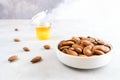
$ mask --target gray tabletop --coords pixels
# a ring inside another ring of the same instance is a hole
[[[49,40],[41,41],[36,39],[34,26],[30,24],[30,20],[1,20],[0,23],[0,56],[1,54],[0,63],[0,80],[48,80],[109,80],[119,80],[120,78],[119,73],[120,75],[120,67],[119,60],[120,62],[119,48],[120,44],[119,46],[120,41],[119,34],[120,33],[118,28],[114,26],[110,26],[108,27],[91,25],[80,22],[82,21],[76,20],[56,20],[52,22],[51,31],[51,37]],[[69,38],[72,36],[80,36],[82,35],[87,35],[101,38],[106,40],[110,42],[113,46],[114,51],[114,55],[112,60],[108,65],[98,69],[88,70],[77,69],[71,68],[62,64],[57,58],[55,49],[58,42],[58,41]],[[39,55],[43,57],[42,61],[35,64],[33,64],[29,61],[34,57]],[[11,63],[7,61],[8,57],[12,55],[18,55],[18,60],[14,62]],[[51,49],[46,51],[43,47],[44,44],[49,44],[51,45]],[[25,46],[27,46],[30,48],[30,52],[24,52],[22,48]],[[20,38],[21,42],[16,43],[12,40],[17,37]],[[20,30],[17,32],[13,31],[16,27]]]

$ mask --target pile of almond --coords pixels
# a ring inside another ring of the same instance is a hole
[[[111,49],[111,45],[106,42],[102,40],[98,39],[88,36],[86,37],[72,37],[71,39],[67,40],[62,40],[58,45],[58,49],[64,53],[75,56],[89,56],[98,55],[102,55],[108,53]]]

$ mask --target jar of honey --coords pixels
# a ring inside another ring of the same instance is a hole
[[[32,22],[35,26],[36,36],[39,40],[48,40],[50,37],[50,27],[51,27],[50,23],[47,22],[49,22],[46,16],[47,16],[47,10],[45,11],[43,11],[39,13],[32,17]]]
[[[48,40],[50,37],[50,24],[46,22],[41,22],[40,25],[36,25],[36,29],[35,27],[36,31],[36,37],[40,40]]]

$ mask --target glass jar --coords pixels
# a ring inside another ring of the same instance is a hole
[[[35,30],[36,28],[36,37],[40,40],[48,40],[50,37],[50,23],[46,22],[41,22],[38,26],[37,24]]]

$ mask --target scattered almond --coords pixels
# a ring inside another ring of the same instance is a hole
[[[14,38],[14,42],[20,42],[20,39],[18,38]]]
[[[31,50],[27,47],[23,47],[23,50],[25,51],[29,51]]]
[[[41,59],[41,56],[37,56],[33,58],[30,62],[35,63],[41,61],[42,57]]]
[[[18,28],[13,29],[16,31],[18,31]]]
[[[16,60],[17,60],[17,56],[15,55],[14,55],[10,57],[9,56],[8,61],[12,62]]]
[[[50,49],[51,48],[50,45],[44,45],[45,50],[46,49]]]

